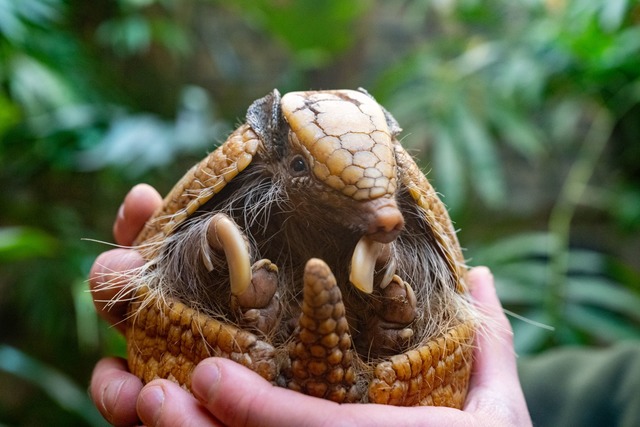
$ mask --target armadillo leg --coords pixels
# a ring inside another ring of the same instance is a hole
[[[302,311],[289,351],[291,366],[290,378],[287,384],[289,388],[314,396],[329,399],[339,403],[358,401],[361,395],[354,384],[356,379],[354,370],[351,337],[340,290],[337,286],[335,277],[324,262],[318,259],[310,259],[306,265],[304,276],[304,285]]]
[[[385,356],[395,354],[406,349],[411,345],[414,332],[411,326],[417,315],[417,301],[413,289],[397,275],[393,275],[390,283],[383,288],[376,290],[373,296],[373,314],[367,319],[367,326],[359,338],[360,346],[369,348],[377,356]]]
[[[251,266],[247,240],[237,224],[228,216],[218,212],[210,220],[207,229],[207,240],[210,246],[214,251],[219,253],[223,252],[228,266],[231,296],[231,308],[241,326],[267,335],[274,330],[278,322],[281,306],[277,291],[278,279],[278,267],[266,259],[259,260]]]
[[[253,264],[252,269],[252,277],[251,282],[245,291],[238,295],[232,294],[231,299],[231,307],[237,317],[241,327],[261,332],[266,335],[270,334],[276,327],[279,321],[281,310],[281,306],[279,294],[277,291],[278,279],[278,271],[277,266],[266,259],[262,259]]]
[[[392,356],[388,360],[378,363],[374,370],[374,378],[369,385],[368,400],[373,403],[407,406],[425,405],[446,406],[461,408],[464,404],[470,376],[474,337],[474,322],[463,322],[450,329],[447,333],[440,337],[423,343],[414,349]]]

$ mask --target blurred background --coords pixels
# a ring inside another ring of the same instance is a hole
[[[111,226],[124,195],[135,183],[148,182],[165,194],[191,165],[215,148],[243,118],[247,105],[276,87],[281,91],[365,87],[394,115],[404,129],[403,140],[448,205],[471,265],[488,264],[496,275],[500,296],[511,313],[518,354],[538,354],[558,346],[607,346],[623,340],[640,340],[640,2],[629,0],[424,0],[420,1],[210,0],[0,0],[0,425],[103,425],[87,396],[88,381],[95,361],[104,354],[124,354],[124,340],[96,316],[85,281],[94,258],[109,247],[93,240],[112,242]]]

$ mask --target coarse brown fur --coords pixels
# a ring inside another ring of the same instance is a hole
[[[224,144],[184,175],[138,237],[137,248],[148,263],[126,274],[133,286],[120,292],[115,300],[132,299],[127,326],[129,369],[147,382],[158,376],[173,379],[188,388],[193,367],[205,357],[222,356],[241,362],[275,384],[339,402],[370,402],[409,405],[442,404],[462,408],[469,380],[474,334],[482,327],[481,316],[468,298],[464,260],[448,214],[430,184],[397,140],[401,128],[384,108],[352,91],[320,91],[321,101],[308,102],[318,91],[281,95],[275,91],[253,103],[247,113],[247,123],[239,127]],[[240,235],[244,237],[250,263],[270,267],[255,269],[247,292],[246,259]],[[338,148],[320,143],[324,137],[338,139],[344,130],[354,136]],[[345,160],[363,154],[358,161],[325,162],[339,151]],[[242,274],[231,274],[230,269],[242,264]],[[356,115],[344,121],[343,110]],[[315,133],[305,132],[306,126],[316,129]],[[317,118],[330,109],[329,117]],[[121,278],[113,277],[115,287]]]
[[[206,241],[208,222],[214,212],[222,212],[231,217],[246,235],[252,262],[265,258],[271,260],[279,269],[279,289],[284,309],[279,330],[269,339],[276,347],[284,345],[291,333],[289,319],[298,317],[301,297],[303,272],[306,261],[313,257],[323,259],[332,269],[343,295],[352,334],[362,360],[379,360],[378,351],[358,339],[370,316],[375,316],[372,302],[380,294],[364,295],[349,284],[349,263],[354,247],[363,233],[363,203],[329,190],[310,175],[292,177],[288,169],[290,159],[295,153],[285,153],[284,158],[277,159],[262,146],[249,166],[162,242],[159,255],[136,275],[136,282],[165,297],[172,297],[224,322],[233,323],[235,318],[229,307],[230,294],[227,264],[223,253],[213,253]],[[405,219],[405,229],[390,246],[398,274],[414,289],[418,302],[418,317],[410,326],[414,331],[413,345],[417,345],[445,330],[451,322],[474,317],[473,309],[465,296],[456,292],[455,276],[431,230],[424,221],[425,213],[413,200],[404,186],[399,186],[395,197]],[[207,257],[215,269],[210,273],[202,260]]]

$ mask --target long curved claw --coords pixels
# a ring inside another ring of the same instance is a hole
[[[385,267],[380,276],[379,287],[382,289],[386,288],[393,279],[395,275],[397,263],[396,264],[395,258],[390,258],[387,262]]]
[[[289,347],[290,365],[290,376],[287,387],[318,397],[323,397],[339,403],[358,401],[362,393],[355,386],[356,377],[353,365],[353,354],[351,337],[340,290],[337,286],[335,277],[325,262],[318,259],[310,259],[306,265],[304,275],[304,285],[302,311],[293,339]]]
[[[226,215],[221,213],[216,213],[211,219],[207,231],[207,241],[213,250],[220,251],[224,251],[228,265],[231,291],[232,295],[240,295],[245,292],[251,283],[252,273],[249,253],[246,241],[241,231],[234,221]]]
[[[217,213],[211,218],[207,228],[207,242],[212,249],[217,252],[224,252],[228,266],[231,296],[231,308],[241,326],[261,332],[266,335],[272,332],[279,322],[281,307],[278,291],[278,267],[266,259],[260,260],[251,265],[247,241],[242,232],[235,222],[225,214]],[[205,257],[205,265],[210,271],[213,267],[212,262]]]

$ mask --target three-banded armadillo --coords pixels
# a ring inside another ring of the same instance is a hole
[[[191,371],[198,361],[211,355],[229,357],[251,368],[275,384],[339,402],[365,401],[403,405],[435,404],[462,407],[471,369],[471,350],[477,319],[466,294],[464,261],[448,214],[430,184],[396,138],[401,130],[390,114],[362,89],[287,93],[283,97],[276,91],[252,103],[245,122],[224,143],[183,177],[137,239],[138,249],[149,262],[135,274],[136,300],[131,306],[127,332],[130,369],[146,381],[159,376],[173,379],[189,388]]]

